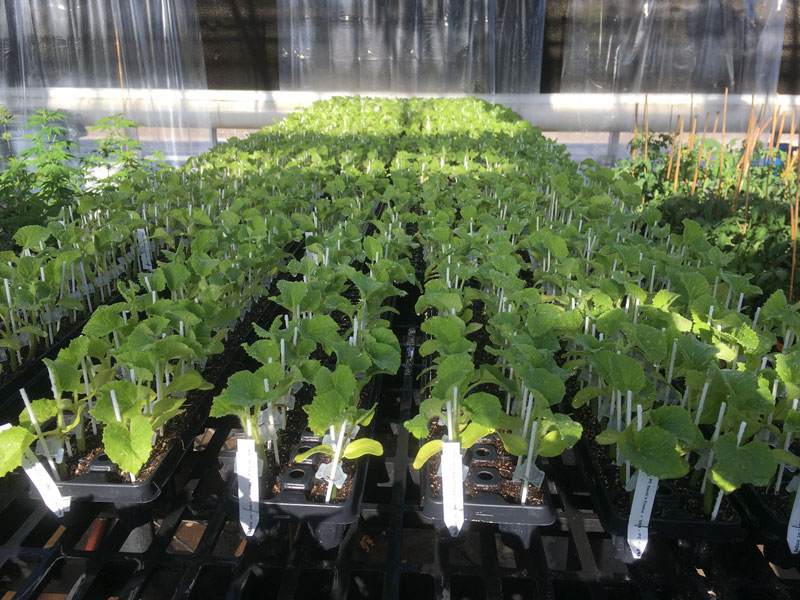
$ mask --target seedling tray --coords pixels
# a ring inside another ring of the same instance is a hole
[[[187,410],[185,427],[179,437],[175,439],[151,474],[143,481],[133,483],[119,482],[118,471],[105,453],[101,453],[92,460],[88,472],[71,480],[55,482],[62,496],[69,496],[71,501],[112,503],[120,509],[151,503],[166,491],[174,492],[172,476],[186,454],[192,449],[195,436],[201,429],[208,415],[211,400],[237,366],[243,351],[239,348],[229,348],[224,355],[228,359],[219,366],[212,381],[214,389],[198,393]],[[23,474],[4,478],[3,483],[10,479],[8,492],[29,495],[34,498],[40,498],[38,491]],[[252,322],[264,324],[270,321],[277,312],[277,306],[267,300]],[[254,342],[257,334],[251,328],[246,337],[247,342]]]
[[[681,491],[665,479],[660,482],[649,526],[649,534],[687,541],[701,541],[709,544],[730,543],[744,540],[748,533],[741,517],[730,503],[728,498],[723,498],[723,506],[727,505],[732,509],[728,520],[711,521],[694,517],[681,506]],[[623,511],[617,506],[620,501],[617,494],[629,494],[608,489],[603,482],[586,440],[582,438],[574,447],[576,463],[585,480],[599,517],[606,531],[615,536],[626,536],[629,516],[628,510]]]
[[[481,465],[480,462],[489,462],[497,458],[497,449],[492,443],[477,443],[470,450],[471,459],[466,481],[474,484],[480,491],[472,498],[464,498],[465,528],[468,523],[475,522],[497,524],[505,543],[510,547],[517,549],[528,549],[538,527],[551,525],[557,520],[548,488],[543,484],[541,504],[523,504],[508,502],[500,493],[502,478],[497,468]],[[422,515],[434,523],[441,537],[448,539],[450,535],[443,523],[443,508],[442,499],[435,497],[431,491],[429,473],[430,468],[427,464],[421,469],[420,478],[422,493]]]
[[[309,499],[309,494],[315,482],[315,474],[321,462],[321,455],[316,455],[297,464],[291,464],[283,475],[278,476],[277,483],[280,491],[269,499],[264,496],[265,489],[261,481],[259,508],[261,524],[274,520],[290,519],[306,523],[313,537],[322,549],[328,550],[339,545],[348,526],[358,520],[366,476],[368,457],[358,459],[348,497],[341,503],[316,502]],[[229,517],[234,520],[238,519],[237,477],[233,471],[235,450],[225,450],[220,453],[223,476],[228,482],[227,504]],[[290,452],[291,457],[321,443],[321,439],[306,429]],[[377,375],[370,381],[367,405],[371,405],[380,399],[382,375]],[[233,429],[229,439],[236,439],[244,437],[242,429]],[[373,430],[373,425],[363,428],[365,437],[371,437]]]

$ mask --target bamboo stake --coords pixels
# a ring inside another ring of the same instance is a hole
[[[793,155],[792,148],[792,140],[794,139],[795,129],[795,116],[794,111],[792,111],[791,118],[790,139],[788,151],[787,156],[787,165],[786,172],[787,176],[791,167]]]
[[[673,190],[676,191],[677,189],[682,153],[682,139],[684,128],[684,117],[685,116],[681,115],[679,121],[679,125],[678,148],[677,156],[674,175]]]
[[[671,119],[670,121],[670,127],[669,134],[673,141],[670,147],[670,154],[668,164],[668,168],[666,178],[668,182],[671,178],[672,168],[673,164],[675,148],[675,134],[677,134],[677,122],[676,125],[676,130],[674,133],[671,128]]]
[[[696,188],[699,166],[702,161],[705,149],[705,137],[706,137],[709,114],[707,111],[706,115],[703,128],[703,132],[700,144],[700,147],[696,161],[694,174],[692,184],[691,192],[691,196],[694,197]]]
[[[721,144],[720,157],[718,180],[718,192],[721,196],[722,184],[722,178],[725,149],[725,135],[727,111],[728,88],[726,86],[725,90],[723,111]]]
[[[797,161],[798,166],[795,184],[795,199],[794,206],[790,207],[792,246],[792,259],[789,296],[789,301],[793,301],[793,293],[797,259],[797,240],[798,222],[800,215],[800,161]],[[791,140],[790,147],[791,149]]]

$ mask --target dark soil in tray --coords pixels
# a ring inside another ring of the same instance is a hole
[[[632,497],[632,492],[627,492],[619,482],[620,469],[609,455],[609,447],[597,444],[594,440],[601,430],[600,426],[587,405],[575,411],[574,418],[583,425],[583,438],[591,454],[594,465],[597,467],[600,480],[612,499],[616,510],[621,514],[628,514]],[[681,479],[664,480],[660,481],[660,487],[668,487],[679,494],[681,510],[689,517],[701,521],[709,521],[703,510],[703,496],[699,491],[699,483],[695,486],[690,486],[691,472]],[[737,514],[728,501],[723,501],[717,517],[717,522],[736,521]],[[714,502],[718,491],[715,487],[714,492]]]
[[[497,453],[497,459],[487,460],[473,457],[470,466],[470,472],[464,482],[464,492],[466,498],[473,499],[480,493],[497,493],[476,486],[471,472],[473,467],[491,467],[497,469],[502,479],[500,495],[508,504],[520,504],[521,496],[521,484],[512,481],[513,472],[516,464],[516,457],[507,453],[501,440],[496,436],[492,436],[480,442],[495,446]],[[438,499],[442,498],[441,483],[441,477],[437,474],[441,460],[441,454],[437,453],[427,462],[429,488],[434,498]],[[526,505],[541,505],[544,501],[544,491],[529,483]],[[431,439],[441,439],[445,433],[445,428],[437,424],[431,425]]]

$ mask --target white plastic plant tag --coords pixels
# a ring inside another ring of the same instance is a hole
[[[789,520],[786,538],[791,554],[800,554],[800,493],[796,493]],[[800,475],[793,478],[786,487],[787,492],[797,492],[800,487]]]
[[[243,531],[247,537],[254,535],[259,519],[258,460],[254,440],[250,438],[242,438],[237,440],[237,449],[235,459],[235,471],[237,476],[239,511],[239,521]]]
[[[463,470],[460,442],[442,442],[441,474],[443,511],[443,518],[445,525],[452,537],[457,537],[463,527],[464,519],[464,491],[462,474]]]
[[[331,477],[331,471],[332,463],[321,463],[314,476],[318,479],[326,481],[332,481],[336,488],[339,489],[343,486],[347,478],[347,477],[342,468],[340,461],[337,465],[335,476]]]
[[[49,473],[30,449],[27,449],[22,456],[22,466],[24,471],[38,491],[46,505],[57,517],[61,518],[70,509],[70,497],[63,497]]]
[[[773,432],[768,429],[764,428],[759,431],[757,439],[762,442],[767,444],[772,447],[777,447],[779,442],[777,438]]]
[[[145,229],[139,228],[141,229],[137,229],[137,241],[139,245],[139,254],[141,261],[143,270],[148,271],[152,271],[152,265],[149,242]]]
[[[62,464],[64,453],[64,448],[60,440],[53,438],[48,438],[46,441],[46,448],[41,438],[38,438],[36,443],[34,453],[39,456],[48,456],[48,449],[49,451],[49,456],[58,464]]]
[[[627,540],[632,552],[634,559],[640,560],[647,546],[649,523],[659,483],[659,478],[640,472],[638,476],[629,518],[627,533]]]
[[[527,460],[523,461],[521,459],[515,468],[512,477],[512,481],[521,481],[527,478],[529,484],[533,484],[537,488],[541,489],[542,485],[544,481],[545,473],[532,462],[525,478],[525,468],[527,464]]]
[[[613,406],[611,402],[604,402],[601,407],[598,413],[599,418],[605,417],[609,418],[612,417]],[[608,424],[611,426],[611,423]]]
[[[800,553],[800,493],[795,495],[795,499],[794,501],[787,531],[787,541],[791,553],[796,555],[796,554]]]
[[[625,490],[628,492],[634,491],[639,477],[639,471],[636,471],[629,479],[625,486]]]

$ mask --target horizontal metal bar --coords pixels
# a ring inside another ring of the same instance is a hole
[[[298,108],[308,106],[315,101],[349,94],[342,92],[193,90],[83,88],[22,88],[0,90],[0,102],[14,110],[43,108],[65,110],[89,124],[109,115],[121,112],[136,121],[164,125],[173,122],[178,115],[182,123],[191,127],[233,128],[259,128],[273,123]],[[493,94],[475,96],[491,102],[501,103],[516,111],[522,118],[547,131],[596,131],[615,132],[632,131],[638,106],[639,128],[643,123],[645,101],[648,106],[648,125],[652,130],[666,131],[672,123],[673,129],[679,115],[685,115],[687,131],[691,126],[691,117],[696,116],[700,130],[707,112],[710,116],[709,129],[717,112],[722,116],[724,105],[723,94]],[[767,119],[772,115],[776,96],[728,95],[726,127],[731,132],[746,132],[752,104],[757,116],[763,109]],[[800,96],[777,96],[778,111],[800,112]],[[360,94],[380,97],[411,97],[415,94],[369,92]],[[788,115],[784,123],[784,130],[789,131],[791,119]],[[439,97],[464,97],[464,94],[443,94]],[[421,97],[434,97],[429,94],[416,94]]]

